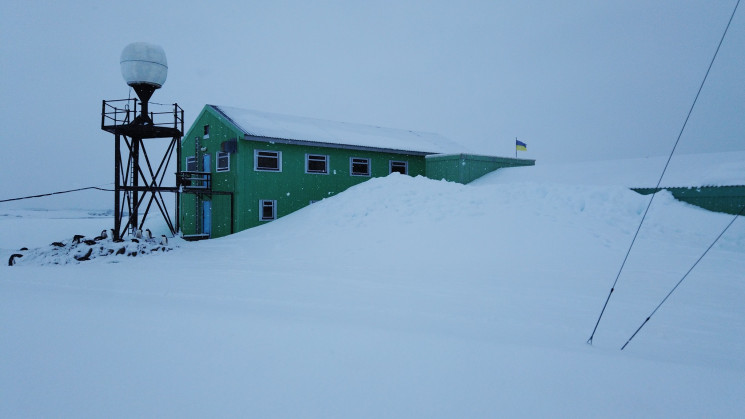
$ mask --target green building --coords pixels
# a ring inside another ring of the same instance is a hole
[[[179,175],[178,213],[180,229],[184,238],[195,239],[220,237],[271,221],[325,198],[339,193],[372,177],[386,176],[394,172],[412,176],[419,175],[465,183],[500,167],[534,165],[534,160],[515,159],[463,154],[460,146],[437,134],[288,116],[207,104],[182,140],[181,166],[184,170]]]
[[[735,215],[744,215],[743,210],[745,206],[745,185],[725,185],[721,186],[676,187],[646,188],[630,188],[636,192],[645,195],[658,192],[662,190],[668,190],[673,196],[677,200],[715,212],[720,212]]]

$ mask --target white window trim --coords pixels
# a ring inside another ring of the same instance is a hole
[[[277,201],[275,200],[259,200],[259,221],[272,221],[277,219]],[[265,218],[263,217],[264,211],[264,206],[267,202],[271,203],[272,211],[272,218]]]
[[[371,177],[371,158],[350,157],[349,164],[349,172],[351,176]],[[367,173],[365,174],[358,174],[354,173],[353,168],[354,164],[354,160],[362,160],[366,161],[367,165]]]
[[[409,171],[408,170],[408,161],[389,160],[389,174],[393,173],[393,169],[392,171],[393,165],[395,163],[404,163],[405,173],[403,174],[408,175]]]
[[[218,151],[215,158],[216,162],[215,166],[216,168],[216,172],[229,172],[230,170],[230,153],[219,151]],[[220,161],[221,157],[226,157],[227,159],[227,167],[225,168],[220,168]]]
[[[282,172],[282,152],[273,150],[262,150],[254,149],[254,171],[271,172]],[[278,166],[278,170],[272,169],[267,169],[259,168],[258,166],[259,152],[275,153],[277,154]]]
[[[327,175],[329,172],[329,156],[325,155],[306,153],[305,156],[305,173],[308,174],[320,174]],[[322,157],[324,158],[325,166],[325,170],[324,172],[316,171],[309,171],[309,162],[310,156],[318,157]]]
[[[185,171],[197,171],[198,167],[197,159],[196,156],[187,156],[186,159]],[[192,161],[194,168],[194,170],[189,170],[189,166],[190,160]]]

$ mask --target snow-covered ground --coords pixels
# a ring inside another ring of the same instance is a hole
[[[536,166],[516,168],[501,172],[498,181],[504,183],[526,181],[575,184],[586,185],[614,185],[632,187],[653,187],[659,179],[668,157],[654,156],[645,158],[563,164],[544,164],[539,161]],[[723,153],[683,154],[673,156],[662,180],[661,186],[675,187],[745,185],[745,151],[736,151]]]
[[[26,265],[0,268],[0,417],[577,417],[741,417],[745,402],[745,219],[741,216],[623,352],[621,346],[733,217],[682,204],[663,192],[656,199],[591,345],[586,344],[648,199],[592,171],[593,164],[567,165],[555,179],[544,178],[540,166],[496,171],[469,186],[397,175],[371,180],[267,225],[217,240],[180,244],[179,249],[156,256],[107,258],[58,267]],[[78,233],[94,235],[111,224],[110,218],[60,219],[0,209],[0,246],[3,259],[22,246],[42,246]],[[646,170],[640,164],[628,168],[634,173]],[[592,176],[593,182],[571,181]]]

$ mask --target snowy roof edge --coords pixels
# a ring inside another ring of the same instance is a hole
[[[266,140],[292,144],[398,153],[423,155],[465,152],[470,151],[440,134],[426,132],[391,128],[361,124],[323,120],[313,118],[292,116],[245,109],[209,104],[205,105],[217,112],[244,133],[244,139],[257,141]],[[253,117],[253,121],[241,119],[239,113]],[[262,122],[269,125],[259,126],[254,125],[250,122]],[[283,123],[292,126],[288,129],[278,128]],[[300,132],[307,129],[308,134]],[[349,137],[357,137],[356,141]]]
[[[284,138],[270,137],[245,134],[244,140],[253,141],[267,141],[276,143],[296,145],[303,145],[327,148],[332,148],[353,150],[382,152],[396,154],[404,154],[428,156],[433,155],[441,155],[439,153],[413,150],[386,148],[339,143],[323,142],[308,140],[300,140]]]

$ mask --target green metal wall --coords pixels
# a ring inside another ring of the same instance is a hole
[[[193,235],[198,233],[198,227],[196,223],[197,219],[196,204],[197,206],[197,196],[192,194],[181,194],[180,203],[180,207],[178,210],[179,221],[180,225],[178,229],[186,235]]]
[[[266,223],[259,220],[259,200],[276,200],[278,218],[309,205],[311,201],[316,201],[332,196],[373,177],[380,177],[389,175],[389,160],[408,161],[409,174],[413,176],[424,174],[424,157],[309,146],[303,146],[255,141],[241,141],[239,145],[239,163],[241,167],[241,188],[236,191],[237,215],[236,231]],[[281,172],[254,171],[254,150],[279,151],[282,157]],[[328,174],[317,174],[305,173],[305,163],[306,153],[328,156]],[[350,157],[370,158],[371,176],[350,176]]]
[[[535,160],[476,155],[468,154],[453,154],[451,155],[430,155],[426,157],[426,176],[430,179],[451,181],[466,184],[484,175],[500,168],[535,165]]]
[[[184,171],[186,167],[186,158],[190,156],[196,156],[200,165],[205,154],[209,154],[211,159],[212,187],[213,191],[220,191],[233,192],[237,180],[241,175],[240,166],[232,164],[236,156],[231,156],[230,172],[216,172],[217,163],[216,157],[222,143],[233,139],[237,141],[243,137],[243,133],[235,127],[221,115],[213,111],[209,107],[205,107],[182,140],[182,152],[181,163]],[[199,216],[201,203],[204,199],[212,202],[212,221],[211,225],[212,237],[218,237],[230,234],[231,230],[230,222],[231,210],[230,196],[215,194],[211,195],[183,193],[179,210],[180,228],[184,235],[193,235],[201,233]],[[204,125],[209,125],[210,129],[209,138],[204,138]]]
[[[315,201],[337,194],[372,177],[380,177],[389,175],[389,161],[407,161],[409,176],[425,175],[425,156],[287,144],[256,139],[243,140],[243,133],[221,115],[206,106],[182,141],[182,166],[186,168],[186,157],[196,155],[200,161],[203,154],[211,154],[212,160],[213,191],[233,191],[233,233],[266,223],[259,220],[259,200],[277,200],[277,218],[302,208]],[[181,197],[181,206],[179,213],[182,233],[186,236],[200,233],[198,215],[201,200],[212,200],[212,238],[221,237],[231,233],[230,216],[231,205],[229,195],[196,195],[183,193]],[[254,171],[254,150],[278,151],[282,153],[281,172]],[[237,137],[237,152],[230,154],[230,172],[216,172],[216,153],[221,150],[220,143]],[[305,154],[328,155],[328,174],[305,174]],[[371,176],[350,176],[350,157],[369,158]],[[203,125],[210,125],[209,139],[203,139]],[[200,147],[194,146],[197,140]]]
[[[736,185],[734,186],[684,187],[656,188],[633,188],[631,189],[643,195],[655,193],[663,189],[669,190],[675,199],[712,211],[733,214],[739,214],[745,204],[745,185]]]

